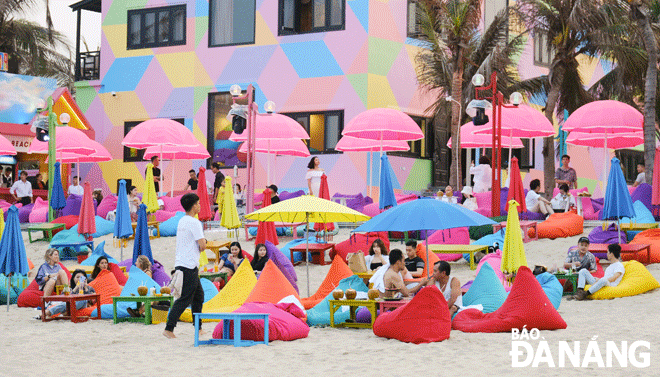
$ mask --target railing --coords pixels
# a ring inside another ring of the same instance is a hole
[[[91,52],[81,52],[79,55],[79,70],[76,74],[76,81],[97,80],[100,78],[100,51],[93,51]]]

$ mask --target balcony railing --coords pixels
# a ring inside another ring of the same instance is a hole
[[[79,66],[80,68],[78,72],[76,72],[76,81],[81,81],[98,80],[100,77],[100,51],[94,51],[90,52],[81,52],[79,55]]]

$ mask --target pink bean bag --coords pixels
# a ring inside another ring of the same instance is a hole
[[[302,310],[294,304],[276,304],[260,302],[246,303],[233,312],[235,313],[265,313],[270,314],[269,319],[269,341],[279,340],[290,341],[307,337],[309,333],[309,326],[301,319],[305,316]],[[241,323],[241,339],[246,340],[263,341],[264,329],[264,320],[243,320]],[[215,339],[222,339],[223,335],[223,320],[214,329],[212,337]],[[230,337],[233,337],[233,320],[230,326]]]
[[[440,230],[433,233],[428,239],[428,244],[450,244],[455,245],[464,244],[466,245],[470,243],[469,232],[467,227],[463,228],[459,228]],[[464,254],[436,254],[439,260],[450,261],[455,261],[460,259]]]
[[[118,197],[115,195],[109,195],[104,197],[100,203],[97,208],[97,215],[105,219],[108,213],[116,209],[117,205]]]
[[[377,318],[373,326],[374,334],[378,336],[417,344],[443,341],[450,337],[451,323],[448,306],[444,297],[437,287],[431,286],[420,290],[409,303],[390,312],[381,313]]]
[[[513,329],[522,330],[524,326],[528,330],[535,328],[542,330],[564,329],[568,326],[549,300],[538,281],[527,266],[523,266],[518,269],[511,291],[502,306],[494,312],[486,314],[476,309],[467,309],[460,312],[455,316],[452,325],[453,329],[465,332],[484,332],[488,333],[501,332],[509,332]]]
[[[37,197],[34,204],[33,208],[29,215],[29,223],[42,223],[48,221],[48,214],[49,206],[48,201],[44,200],[41,197]]]
[[[175,212],[180,211],[185,212],[182,206],[180,201],[183,195],[173,197],[165,196],[160,197],[164,204],[164,206],[163,210],[171,212]]]
[[[366,255],[369,255],[369,250],[374,240],[380,238],[384,243],[387,249],[389,250],[390,245],[387,232],[373,232],[365,234],[354,234],[350,236],[348,240],[336,244],[334,249],[330,254],[330,258],[334,259],[335,255],[338,255],[347,263],[346,257],[348,253],[354,253],[360,250]]]
[[[155,212],[155,216],[156,220],[162,223],[163,222],[168,220],[176,215],[176,211],[159,210]]]
[[[34,279],[27,288],[22,291],[17,300],[17,305],[20,307],[41,307],[41,298],[44,294],[42,290],[40,292],[38,284]],[[59,263],[62,269],[66,271],[68,278],[70,281],[71,275],[67,268],[61,263]]]

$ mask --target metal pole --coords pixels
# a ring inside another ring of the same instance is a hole
[[[48,219],[50,223],[54,218],[54,210],[50,204],[51,202],[53,189],[54,167],[56,159],[56,130],[57,120],[52,108],[53,104],[53,99],[50,95],[47,100],[48,124],[49,137],[48,146],[48,180],[49,184],[48,195],[49,206],[48,213]]]
[[[248,136],[247,141],[247,180],[246,209],[247,213],[253,212],[254,206],[254,139],[256,134],[254,129],[255,127],[255,123],[253,107],[253,93],[254,89],[252,85],[250,84],[247,89],[248,106],[247,125]]]
[[[501,139],[500,135],[501,125],[501,103],[497,89],[497,75],[494,71],[491,76],[492,96],[493,103],[492,138],[492,177],[491,181],[492,185],[491,190],[491,201],[492,205],[491,210],[492,216],[500,216],[500,199],[501,177]]]
[[[310,291],[309,272],[309,262],[308,258],[309,254],[309,212],[306,212],[306,235],[305,233],[306,239],[306,252],[304,256],[305,258],[306,263],[307,283],[307,297],[311,296],[310,295]]]

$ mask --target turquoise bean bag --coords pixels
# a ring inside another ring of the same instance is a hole
[[[105,241],[98,244],[93,253],[89,255],[90,256],[79,264],[82,266],[94,266],[99,257],[105,256],[107,259],[108,257],[108,262],[111,263],[118,264],[119,262],[113,258],[104,251]]]
[[[555,276],[547,272],[535,276],[536,278],[541,285],[542,288],[548,298],[553,305],[555,309],[558,309],[560,305],[563,293],[563,287]]]
[[[484,263],[468,291],[462,298],[463,306],[482,304],[484,313],[490,313],[495,311],[501,307],[508,295],[503,286],[499,278],[489,263]]]
[[[121,296],[131,296],[131,294],[138,295],[137,288],[142,285],[147,286],[150,290],[153,286],[160,293],[160,285],[138,268],[132,268],[129,272],[129,277],[120,295]],[[129,308],[137,309],[137,303],[133,302],[117,302],[117,318],[125,318],[130,316],[126,309]],[[105,304],[101,306],[101,317],[104,319],[113,319],[113,304]],[[97,309],[93,309],[92,316],[93,317],[97,316]]]
[[[179,221],[186,214],[183,212],[177,212],[174,216],[167,220],[161,223],[159,227],[161,237],[167,237],[176,236],[177,229]],[[153,231],[153,235],[156,235],[157,232],[155,228]]]
[[[331,291],[322,301],[312,308],[307,311],[307,322],[310,326],[329,325],[330,323],[330,313],[328,301],[333,298]],[[352,288],[359,292],[367,292],[368,290],[362,279],[355,275],[344,279],[339,282],[338,288],[344,291],[350,288]],[[335,324],[343,322],[350,317],[350,312],[339,309],[334,315]]]

